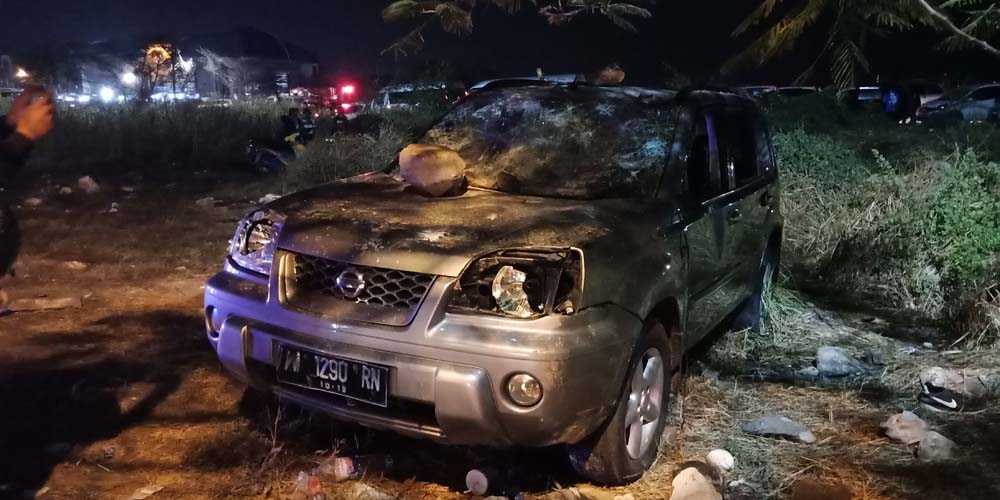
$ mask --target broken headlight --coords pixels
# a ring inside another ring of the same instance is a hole
[[[277,242],[278,233],[285,219],[284,215],[268,209],[258,209],[242,220],[230,245],[230,256],[237,265],[247,270],[266,275],[270,273]]]
[[[457,283],[450,304],[452,312],[471,312],[488,313],[517,318],[532,318],[555,313],[572,314],[578,306],[583,284],[583,267],[581,251],[574,249],[553,250],[506,250],[485,256],[473,262],[465,271]]]

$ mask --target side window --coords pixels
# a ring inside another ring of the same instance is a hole
[[[723,185],[728,184],[728,189],[734,189],[744,186],[759,177],[758,134],[751,114],[743,112],[725,113],[719,125],[719,140],[720,162],[723,174]]]
[[[761,117],[757,117],[754,121],[754,129],[755,145],[757,156],[757,161],[759,173],[766,176],[772,174],[776,168],[769,132],[765,120]]]
[[[979,89],[973,92],[969,95],[969,99],[975,101],[980,101],[994,99],[1000,97],[1000,87],[988,87]]]
[[[714,130],[714,122],[710,116],[703,116],[697,120],[692,134],[686,162],[686,171],[688,184],[687,190],[691,197],[692,201],[699,203],[712,198],[720,193],[719,184],[717,149]]]

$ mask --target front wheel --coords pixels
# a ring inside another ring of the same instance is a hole
[[[672,373],[670,347],[666,330],[659,322],[652,322],[646,329],[637,346],[615,413],[602,429],[583,443],[569,447],[570,462],[578,473],[594,483],[609,485],[620,485],[629,483],[641,477],[655,462],[668,411],[670,396],[670,382]]]

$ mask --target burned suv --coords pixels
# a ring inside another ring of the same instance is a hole
[[[224,270],[208,280],[204,304],[208,337],[225,367],[252,386],[341,419],[452,444],[536,447],[565,444],[575,467],[591,481],[616,485],[639,478],[654,462],[667,413],[672,377],[684,352],[716,327],[758,328],[763,317],[762,299],[778,261],[782,231],[776,166],[765,122],[752,101],[724,91],[680,91],[551,83],[497,82],[461,101],[419,143],[447,148],[465,160],[463,187],[440,197],[427,196],[400,178],[397,166],[293,194],[253,211],[238,226]]]

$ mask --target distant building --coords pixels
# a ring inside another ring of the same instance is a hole
[[[154,43],[151,39],[129,38],[96,41],[74,49],[66,60],[73,66],[68,73],[74,76],[58,86],[76,93],[93,96],[107,95],[131,97],[137,95],[139,87],[146,84],[147,94],[154,99],[179,99],[199,97],[239,99],[288,93],[291,88],[309,86],[318,81],[319,67],[316,56],[301,47],[254,28],[242,27],[231,31],[187,36],[171,39],[160,38]],[[156,44],[167,46],[173,51],[173,58],[159,69],[156,77],[143,80],[142,71],[147,49]]]
[[[193,57],[196,87],[198,94],[240,98],[251,95],[264,95],[287,94],[291,88],[314,86],[319,78],[319,66],[316,56],[303,48],[262,31],[251,28],[239,28],[229,32],[188,37],[179,41],[178,45],[187,57]]]

